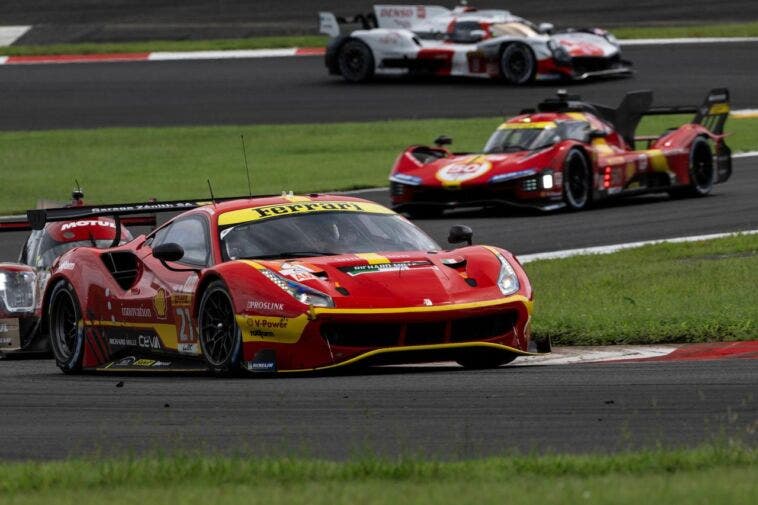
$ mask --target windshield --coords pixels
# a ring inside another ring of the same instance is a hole
[[[490,26],[490,30],[493,37],[500,37],[504,36],[515,37],[522,37],[527,38],[532,37],[536,37],[538,34],[533,28],[522,22],[509,22],[507,23],[495,23]]]
[[[260,221],[247,222],[222,229],[220,233],[221,249],[225,260],[246,258],[251,259],[286,258],[387,251],[439,250],[440,246],[413,224],[396,214],[383,214],[327,212],[329,213],[300,214]]]
[[[484,154],[491,154],[540,149],[552,145],[560,140],[560,136],[555,125],[543,128],[536,128],[532,127],[522,128],[501,128],[495,131],[490,138],[484,148]]]

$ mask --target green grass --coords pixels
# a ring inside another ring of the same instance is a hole
[[[188,40],[171,41],[167,40],[109,43],[82,43],[39,45],[19,45],[0,48],[0,55],[14,56],[19,55],[82,54],[125,53],[160,51],[192,51],[303,47],[325,47],[328,37],[319,35],[301,35],[297,36],[274,36],[232,39]],[[698,37],[741,37],[758,36],[758,22],[707,25],[675,26],[617,27],[609,29],[620,39],[639,38]]]
[[[611,455],[580,455],[516,456],[457,462],[447,462],[401,459],[392,461],[369,458],[340,463],[305,459],[262,459],[188,456],[111,460],[72,460],[60,462],[0,463],[0,502],[17,504],[56,503],[167,503],[378,503],[477,503],[624,503],[635,504],[653,499],[656,503],[693,504],[719,503],[744,504],[754,503],[758,487],[755,478],[756,450],[728,444],[685,450],[657,450]]]
[[[469,151],[480,150],[491,133],[503,119],[497,118],[468,119],[405,120],[357,123],[139,128],[106,128],[94,130],[67,130],[20,132],[0,132],[0,169],[13,176],[6,179],[0,214],[23,211],[35,207],[38,197],[66,202],[76,179],[80,181],[90,203],[142,201],[155,197],[161,200],[208,196],[206,180],[210,178],[217,196],[232,196],[246,193],[246,180],[241,153],[240,134],[245,134],[255,193],[262,194],[290,190],[301,192],[351,189],[386,185],[388,173],[397,155],[411,143],[429,144],[439,133],[454,136],[456,150]],[[734,133],[728,141],[735,152],[758,148],[758,119],[741,119],[727,122],[727,130]],[[648,118],[639,133],[659,133],[690,118],[677,116]]]
[[[747,340],[755,340],[758,335],[758,305],[756,301],[755,273],[758,269],[758,235],[743,235],[724,239],[690,243],[654,245],[607,255],[580,256],[566,259],[538,261],[524,265],[535,289],[534,333],[541,336],[550,335],[554,344],[573,345],[639,344]]]
[[[621,27],[609,29],[614,35],[621,39],[652,38],[675,38],[706,37],[753,37],[758,36],[758,22],[749,22],[745,23],[732,23],[701,25],[675,26]]]

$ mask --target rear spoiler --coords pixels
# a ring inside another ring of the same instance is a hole
[[[644,113],[644,115],[653,115],[684,114],[691,113],[695,115],[692,121],[693,124],[700,124],[716,135],[723,135],[723,128],[730,111],[730,106],[729,102],[730,96],[728,88],[715,88],[710,91],[703,102],[700,106],[675,106],[653,107]]]
[[[32,229],[41,229],[49,222],[70,221],[100,216],[109,216],[123,223],[122,216],[132,216],[140,214],[182,211],[187,210],[211,203],[211,201],[187,200],[180,200],[176,201],[113,204],[28,210],[27,219]],[[127,217],[126,221],[135,219]],[[153,221],[156,216],[152,215]]]
[[[665,106],[651,107],[653,99],[652,91],[648,90],[634,91],[626,94],[620,105],[616,109],[596,104],[592,104],[604,119],[612,123],[629,145],[634,145],[634,137],[637,126],[643,116],[654,115],[695,114],[692,124],[700,124],[716,135],[722,135],[724,125],[730,111],[729,100],[729,91],[725,88],[715,88],[710,91],[701,106]]]
[[[13,232],[30,231],[34,229],[42,229],[40,228],[34,228],[28,216],[22,216],[14,216],[0,217],[0,233],[5,232]],[[120,224],[127,227],[138,226],[148,226],[153,227],[157,224],[156,217],[154,214],[151,215],[126,217],[120,220]]]
[[[378,25],[376,17],[373,13],[364,14],[360,14],[350,17],[337,16],[331,12],[322,11],[318,13],[319,15],[319,32],[327,35],[332,38],[340,36],[340,25],[347,24],[359,24],[365,30],[376,28]]]

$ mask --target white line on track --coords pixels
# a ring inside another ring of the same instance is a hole
[[[154,52],[150,53],[147,59],[151,61],[184,60],[213,59],[263,58],[270,57],[280,57],[295,56],[298,48],[283,48],[281,49],[269,49],[235,50],[201,51],[175,52]]]
[[[0,26],[0,46],[7,46],[12,45],[15,41],[26,33],[32,26]]]
[[[518,258],[521,263],[526,263],[539,260],[555,259],[559,259],[582,255],[605,254],[614,253],[623,250],[637,248],[649,245],[668,243],[681,243],[710,240],[741,235],[749,235],[758,234],[758,230],[748,230],[746,231],[703,235],[644,241],[594,247],[573,249],[522,255],[518,255]]]
[[[640,39],[619,39],[619,43],[623,46],[667,45],[694,44],[732,43],[749,43],[758,42],[758,37],[703,37],[699,38],[662,38]]]

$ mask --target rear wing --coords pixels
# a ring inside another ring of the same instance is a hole
[[[701,106],[675,106],[653,107],[648,110],[644,115],[684,114],[690,113],[694,114],[692,124],[700,124],[716,135],[722,135],[725,122],[728,117],[730,110],[730,106],[729,102],[730,96],[728,88],[715,88],[710,91]]]
[[[0,217],[0,233],[5,232],[15,232],[30,231],[34,229],[42,229],[40,228],[34,228],[28,216],[12,216]],[[147,226],[154,227],[156,224],[156,216],[152,213],[151,215],[126,217],[121,219],[120,222],[123,226],[129,227],[136,226]]]
[[[132,203],[85,206],[27,210],[27,219],[32,229],[42,229],[49,222],[71,221],[101,216],[108,216],[112,217],[122,224],[130,223],[142,223],[141,219],[152,220],[153,226],[155,222],[155,213],[183,211],[207,204],[212,201],[186,200],[177,200],[179,201]],[[123,216],[133,216],[146,213],[154,214],[145,218],[129,217],[124,218]]]
[[[318,13],[319,15],[319,33],[326,34],[331,38],[335,38],[339,36],[341,32],[340,26],[345,24],[360,25],[363,29],[368,30],[377,27],[377,20],[373,13],[365,14],[360,14],[350,17],[337,16],[331,12],[322,11]]]
[[[592,104],[601,116],[612,124],[629,145],[634,145],[635,131],[642,117],[653,115],[695,114],[692,124],[700,124],[716,135],[722,135],[724,126],[730,110],[729,101],[729,91],[725,88],[717,88],[710,91],[701,106],[662,106],[652,107],[653,96],[650,90],[633,91],[627,94],[616,109],[596,104]]]

